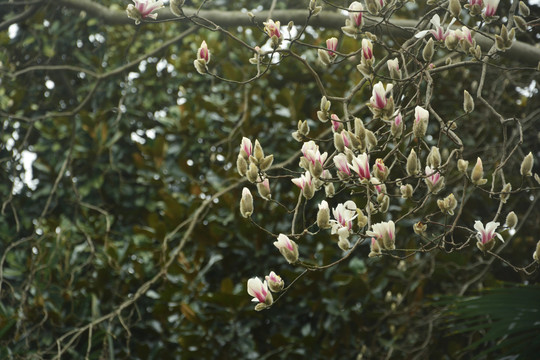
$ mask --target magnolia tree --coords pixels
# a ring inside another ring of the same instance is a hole
[[[425,338],[410,338],[400,346],[410,318],[419,310],[413,300],[420,300],[425,287],[428,292],[463,295],[472,287],[481,288],[492,267],[501,266],[508,274],[500,277],[517,283],[537,280],[540,260],[537,204],[540,176],[537,174],[539,110],[528,100],[537,98],[536,79],[540,70],[540,50],[534,44],[534,27],[538,24],[527,4],[520,0],[500,4],[498,0],[435,1],[419,4],[407,0],[306,1],[284,10],[276,0],[250,11],[225,12],[226,3],[138,0],[109,7],[88,1],[9,3],[16,10],[0,24],[14,33],[46,5],[48,11],[69,11],[96,20],[86,25],[127,26],[134,39],[115,39],[126,47],[110,45],[111,51],[78,65],[36,59],[26,55],[3,58],[2,71],[12,84],[34,74],[46,73],[45,86],[52,91],[55,85],[48,76],[61,73],[70,94],[77,82],[64,79],[74,72],[79,83],[87,78],[96,79],[83,94],[50,107],[27,102],[0,82],[2,113],[9,139],[1,149],[10,153],[2,161],[10,185],[1,211],[6,218],[3,231],[16,233],[9,245],[3,244],[0,264],[0,291],[7,307],[1,311],[6,330],[15,340],[4,343],[19,351],[35,346],[37,358],[85,352],[133,357],[136,321],[123,319],[151,318],[152,311],[167,314],[147,328],[161,333],[170,322],[183,329],[173,313],[178,308],[191,325],[213,328],[202,319],[204,311],[192,305],[203,291],[196,285],[215,263],[231,252],[229,264],[246,264],[240,275],[242,286],[234,287],[225,266],[219,274],[223,294],[237,296],[225,313],[247,307],[251,295],[256,309],[271,318],[278,316],[270,310],[301,300],[312,275],[362,287],[373,285],[381,320],[400,311],[402,318],[382,331],[380,319],[357,327],[368,334],[373,331],[371,345],[358,338],[348,345],[361,356],[375,357],[384,348],[388,359],[396,348],[404,354],[417,353],[437,337],[432,334],[438,314],[429,313]],[[199,104],[206,103],[202,117],[220,122],[232,114],[231,105],[217,95],[219,86],[238,86],[242,104],[238,124],[221,131],[218,124],[201,130],[201,148],[193,152],[211,153],[203,162],[227,161],[218,171],[209,165],[200,165],[207,173],[190,177],[193,184],[181,185],[187,181],[174,179],[176,162],[165,162],[175,145],[174,128],[189,132],[200,125],[193,121],[187,126],[174,120],[184,112],[196,117]],[[147,90],[144,97],[128,101],[137,91],[133,83],[157,55],[201,30],[196,45],[192,42],[177,52],[182,59],[175,67],[165,61],[157,73],[165,85],[169,80],[160,73],[181,74],[191,80],[189,90],[179,85],[178,110],[158,108],[159,85]],[[236,236],[228,222],[245,223],[252,235],[265,237],[252,256],[234,257],[235,239],[225,246],[216,240],[218,251],[202,266],[204,255],[193,245],[193,255],[187,255],[189,241],[196,233],[215,232],[209,225],[218,222],[227,230],[213,237]],[[39,279],[60,288],[55,300],[90,310],[65,322]],[[279,108],[285,121],[266,118],[250,130],[249,120],[252,102]],[[38,152],[35,169],[50,186],[33,188],[24,180],[22,157]],[[147,120],[130,123],[132,153],[116,146],[126,114]],[[109,271],[136,273],[137,279],[124,284],[124,275],[111,277],[110,293],[106,297],[93,283],[102,283]],[[102,166],[96,168],[101,175],[87,180],[85,151]],[[212,207],[233,194],[228,214],[212,215]],[[112,115],[100,108],[101,94],[118,99]],[[31,205],[28,199],[39,199],[38,209],[19,221],[18,209]],[[121,97],[113,84],[100,94],[99,86],[123,75]],[[157,41],[160,32],[178,31],[176,26],[191,26],[169,40]],[[444,273],[449,283],[424,285],[432,274]],[[39,330],[48,328],[50,318],[57,335],[39,340]],[[39,161],[66,146],[65,160]],[[187,351],[198,346],[190,345],[188,336],[170,335]],[[362,313],[361,304],[349,306],[353,319],[370,316]],[[330,302],[344,292],[312,292]],[[119,288],[119,301],[96,305]],[[137,198],[152,200],[152,207],[140,212]],[[115,337],[125,334],[126,345],[114,351]],[[179,301],[172,287],[185,286],[185,300]],[[220,307],[226,301],[208,295],[204,301]],[[91,35],[100,44],[115,38],[114,30],[107,37]],[[23,272],[25,254],[32,253],[29,272]],[[30,147],[37,130],[46,142]],[[203,138],[211,135],[217,138],[209,151]],[[55,137],[70,133],[62,145],[53,145]],[[302,305],[317,310],[312,294]],[[60,46],[45,48],[53,59]],[[259,97],[251,97],[250,90],[261,86]],[[189,200],[181,193],[186,188],[194,194]],[[297,87],[284,93],[282,83]],[[147,298],[164,302],[154,308]],[[139,188],[127,178],[153,189]],[[81,242],[72,248],[69,236]],[[95,341],[94,328],[103,331]],[[286,81],[301,73],[302,79]]]

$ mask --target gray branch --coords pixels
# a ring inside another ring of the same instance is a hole
[[[57,4],[74,9],[84,11],[91,16],[99,17],[103,23],[111,25],[134,24],[134,21],[127,17],[125,11],[113,10],[90,0],[58,0]],[[198,16],[203,19],[207,19],[222,27],[253,26],[253,21],[262,24],[269,15],[268,11],[257,12],[252,20],[246,13],[235,11],[204,10],[199,12]],[[414,20],[393,19],[390,24],[379,24],[378,19],[365,17],[366,30],[378,35],[390,35],[396,38],[407,40],[416,32],[415,27],[418,23]],[[540,49],[530,44],[517,41],[510,48],[500,55],[527,65],[536,67],[540,61]],[[324,11],[317,16],[309,20],[310,25],[330,29],[339,29],[345,25],[345,16],[336,12]],[[271,18],[284,24],[292,21],[297,25],[305,24],[308,14],[308,10],[274,10]],[[174,20],[187,22],[187,19],[180,19],[170,12],[169,8],[163,8],[158,13],[158,21]],[[487,37],[477,33],[474,40],[486,51],[492,47],[494,41]],[[184,8],[186,16],[194,15],[195,10]]]

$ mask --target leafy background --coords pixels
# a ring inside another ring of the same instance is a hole
[[[196,73],[191,65],[200,42],[206,40],[212,53],[211,69],[223,77],[240,80],[256,71],[246,60],[251,56],[232,39],[199,28],[155,54],[144,56],[189,28],[181,22],[135,25],[106,25],[98,19],[50,2],[40,5],[32,16],[0,32],[2,78],[0,84],[0,151],[2,211],[0,218],[1,285],[0,320],[0,358],[54,358],[59,338],[92,322],[96,324],[73,337],[62,338],[65,358],[113,359],[310,358],[426,358],[449,359],[479,353],[501,343],[508,326],[470,348],[465,355],[460,351],[484,336],[486,328],[467,329],[452,320],[461,315],[452,311],[454,299],[469,281],[466,294],[475,296],[481,288],[514,288],[522,284],[537,290],[538,271],[528,277],[470,247],[458,253],[438,250],[400,260],[390,257],[367,259],[368,247],[360,247],[354,255],[337,267],[304,275],[270,310],[255,313],[245,288],[246,279],[276,270],[288,284],[304,270],[287,264],[275,249],[268,234],[239,216],[238,204],[243,184],[234,166],[241,137],[260,140],[266,153],[296,172],[299,145],[290,135],[299,119],[309,119],[314,137],[326,128],[314,121],[321,96],[311,76],[299,63],[288,57],[261,78],[244,86],[220,81]],[[505,116],[523,119],[524,143],[508,165],[517,175],[521,158],[538,143],[537,73],[504,71],[490,66],[488,77],[489,100]],[[485,107],[480,106],[458,125],[467,148],[464,157],[473,160],[481,153],[485,167],[493,169],[505,135],[512,146],[519,141],[514,127],[497,125]],[[504,212],[515,210],[521,222],[515,235],[502,234],[511,241],[501,255],[517,266],[529,265],[538,236],[540,220],[535,194],[521,193],[511,197]],[[446,119],[461,115],[462,89],[472,87],[479,75],[474,67],[466,67],[437,76],[433,105]],[[299,240],[301,257],[326,264],[342,256],[335,239],[324,233]],[[275,233],[288,231],[292,216],[282,208],[255,195],[254,221]],[[328,69],[316,67],[329,91],[339,93],[360,79],[353,60]],[[464,227],[495,212],[497,204],[486,194],[476,192],[470,196],[462,218]],[[304,43],[320,46],[329,36],[338,36],[344,53],[358,48],[358,42],[329,28],[306,32]],[[272,179],[273,198],[285,204],[295,204],[297,193],[289,179]],[[412,224],[436,209],[435,203],[397,230],[398,242],[413,248],[421,241],[412,231]],[[270,8],[271,1],[211,2],[215,9]],[[253,45],[266,42],[265,34],[252,28],[236,28],[233,33]],[[75,66],[93,71],[97,76],[76,69],[17,71],[39,65]],[[3,3],[0,19],[5,22],[26,8]],[[21,157],[24,151],[36,154],[30,183]],[[414,18],[425,9],[422,4],[401,9],[398,17]],[[276,8],[305,8],[304,2],[282,1]],[[502,345],[493,350],[498,354],[515,354],[518,350]],[[354,98],[361,105],[371,96],[368,87]],[[533,44],[538,35],[537,28],[519,39]],[[308,61],[316,63],[316,50],[302,49]],[[455,169],[447,177],[448,187],[460,181]],[[396,213],[405,213],[413,204],[401,201]],[[483,304],[475,315],[492,321]],[[178,226],[194,217],[192,232],[182,239],[190,225]],[[127,4],[103,0],[103,5],[121,8]],[[314,217],[316,200],[307,209],[306,216]],[[521,65],[501,58],[501,64],[512,68]],[[537,5],[531,5],[531,19],[540,14]],[[506,180],[519,185],[522,177],[514,175]],[[153,284],[138,296],[142,285],[151,279]],[[538,291],[532,293],[536,302],[526,305],[538,308]],[[160,274],[172,253],[175,259]],[[502,299],[511,308],[515,298]],[[108,314],[115,314],[104,321],[95,321]],[[136,296],[137,300],[124,307],[125,302]],[[458,229],[455,237],[469,235]],[[376,48],[375,57],[382,57],[382,50]],[[505,14],[507,4],[501,4],[500,12]],[[342,193],[334,201],[348,199]],[[517,90],[532,87],[528,93]]]

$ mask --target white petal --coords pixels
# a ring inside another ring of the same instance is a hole
[[[424,30],[422,31],[421,31],[414,35],[417,38],[422,38],[426,36],[426,34],[430,31],[428,30]]]

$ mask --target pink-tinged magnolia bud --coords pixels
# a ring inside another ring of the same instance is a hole
[[[487,183],[487,179],[482,178],[484,174],[483,170],[483,166],[481,158],[478,157],[475,165],[471,173],[471,179],[474,185],[482,185],[486,183]]]
[[[313,185],[311,173],[307,171],[299,178],[295,178],[291,180],[291,181],[301,189],[304,196],[308,200],[312,198],[314,194],[315,190],[314,183]]]
[[[279,292],[283,290],[284,286],[284,282],[281,278],[281,277],[277,275],[274,271],[271,271],[269,275],[265,276],[265,279],[268,285],[269,289],[273,292]]]
[[[494,245],[494,239],[496,235],[503,243],[504,241],[501,235],[495,232],[495,231],[500,224],[497,222],[491,222],[487,223],[485,228],[481,221],[476,220],[474,227],[477,231],[477,240],[478,238],[477,247],[484,252],[492,249]]]
[[[440,175],[440,173],[431,167],[426,165],[425,169],[425,173],[426,177],[425,180],[427,187],[428,185],[428,190],[434,194],[438,193],[442,188],[444,185],[444,177]]]
[[[392,90],[393,86],[392,84],[386,84],[386,89],[382,82],[379,82],[373,86],[372,95],[370,99],[370,103],[372,107],[380,110],[384,109],[387,104],[387,100],[386,95]]]
[[[335,133],[340,133],[343,129],[343,125],[339,118],[336,114],[332,114],[330,118],[331,118],[332,130]]]
[[[270,38],[276,37],[277,45],[281,39],[280,26],[280,22],[278,21],[274,22],[271,18],[267,22],[263,22],[264,28],[264,30]]]
[[[500,0],[486,0],[485,5],[486,3],[486,9],[485,7],[484,15],[486,18],[493,17],[495,14],[497,10],[498,5]]]
[[[482,0],[469,0],[469,5],[472,6],[476,5],[483,6],[483,4]]]
[[[318,205],[319,209],[317,215],[317,224],[320,229],[326,229],[331,227],[330,222],[330,215],[328,203],[324,200]]]
[[[332,57],[336,55],[335,52],[336,50],[337,52],[338,39],[335,37],[333,37],[326,40],[326,44],[328,51],[329,56],[331,56]]]
[[[199,60],[203,60],[207,65],[210,61],[210,53],[208,49],[207,45],[205,41],[204,40],[201,44],[200,48],[198,50],[197,55],[197,59]]]
[[[259,311],[271,306],[273,302],[273,298],[271,293],[268,289],[267,281],[262,282],[257,276],[248,280],[247,285],[247,291],[249,295],[253,296],[252,301],[258,303],[254,310]]]
[[[534,162],[532,152],[529,152],[524,158],[521,164],[520,172],[522,176],[532,176],[532,170]]]
[[[243,137],[242,140],[240,147],[240,154],[244,159],[248,160],[249,158],[253,153],[253,148],[251,140],[245,137]]]
[[[360,28],[363,26],[362,15],[362,11],[364,10],[363,5],[359,2],[355,1],[348,7],[349,13],[349,18],[353,26]]]
[[[396,139],[400,138],[403,132],[404,126],[402,116],[400,112],[396,112],[396,114],[394,120],[391,124],[391,132],[392,136]]]
[[[370,252],[368,256],[369,257],[374,257],[381,256],[382,254],[381,249],[379,243],[376,238],[372,237],[371,240]]]
[[[367,61],[372,61],[374,60],[373,55],[373,48],[371,40],[365,38],[363,39],[362,40],[362,57]]]
[[[266,200],[270,200],[271,198],[271,192],[269,184],[269,179],[267,178],[261,182],[258,182],[257,185],[257,189],[259,193],[260,196]]]
[[[384,164],[383,159],[377,158],[375,164],[374,169],[374,173],[375,177],[381,181],[385,181],[388,176],[389,170],[388,172],[388,167]]]
[[[299,254],[297,245],[294,241],[289,239],[286,235],[280,234],[277,241],[273,243],[276,247],[289,263],[294,263],[298,261]]]
[[[372,224],[372,231],[366,231],[366,235],[376,238],[382,245],[386,250],[395,250],[395,225],[393,221],[389,221],[387,222],[383,222],[376,224]]]
[[[351,173],[349,165],[347,160],[347,156],[345,154],[341,153],[337,155],[333,158],[333,160],[335,165],[338,170],[338,177],[340,172],[344,177],[348,177],[351,176]]]
[[[369,180],[371,176],[370,171],[368,156],[366,153],[362,153],[356,157],[353,157],[352,162],[352,164],[348,164],[349,167],[355,172],[356,172],[361,180],[365,179]]]
[[[242,197],[240,203],[240,211],[243,217],[247,218],[251,216],[253,212],[253,198],[248,188],[244,187],[242,193]]]
[[[158,15],[153,12],[163,7],[163,1],[148,0],[133,0],[135,5],[131,4],[126,8],[126,12],[128,17],[135,20],[136,25],[140,24],[141,20],[147,18],[156,19]]]
[[[421,107],[420,106],[416,106],[415,111],[415,119],[413,125],[413,132],[416,138],[423,138],[427,130],[429,119],[429,112]]]

